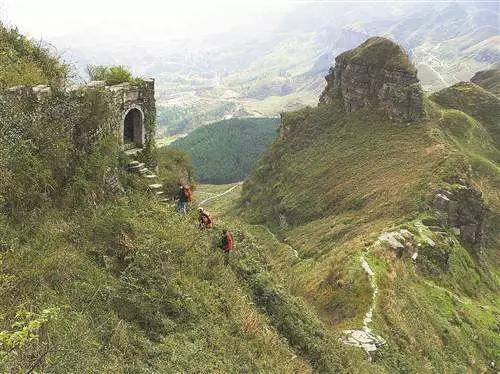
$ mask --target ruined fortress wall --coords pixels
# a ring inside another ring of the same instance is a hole
[[[127,116],[133,112],[136,129],[133,147],[146,148],[151,146],[155,131],[156,111],[154,93],[154,79],[145,79],[134,85],[126,83],[110,86],[101,81],[93,81],[85,85],[69,87],[63,90],[54,90],[47,86],[42,85],[33,87],[19,86],[13,87],[1,92],[0,97],[4,103],[17,106],[19,110],[30,114],[34,127],[39,119],[58,121],[64,121],[69,134],[71,134],[73,143],[79,147],[85,147],[106,135],[115,136],[118,143],[124,146],[124,134],[126,130]],[[140,129],[140,133],[136,130]]]

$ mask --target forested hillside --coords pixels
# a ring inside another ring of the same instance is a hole
[[[191,155],[196,175],[200,182],[207,183],[220,184],[241,181],[247,177],[264,150],[276,137],[279,118],[240,118],[217,122],[195,130],[185,137],[173,142],[172,147],[183,150]]]

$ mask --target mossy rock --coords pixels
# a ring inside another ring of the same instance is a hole
[[[377,66],[390,69],[400,70],[415,74],[416,70],[405,51],[403,50],[401,46],[386,38],[380,37],[374,37],[368,39],[358,47],[343,53],[337,57],[339,60],[343,59],[357,64]]]

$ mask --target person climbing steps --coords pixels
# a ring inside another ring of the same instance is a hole
[[[199,209],[199,223],[198,227],[200,230],[213,228],[213,221],[208,212],[206,212],[201,206]]]
[[[189,207],[189,203],[191,203],[193,199],[193,194],[192,187],[188,185],[181,185],[180,188],[179,192],[179,196],[178,211],[183,214],[187,213]]]

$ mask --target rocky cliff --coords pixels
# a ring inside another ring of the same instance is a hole
[[[334,66],[326,77],[327,85],[320,98],[320,103],[330,103],[336,99],[340,99],[346,112],[350,112],[367,107],[379,108],[392,120],[412,122],[422,120],[425,116],[423,101],[423,92],[417,77],[417,72],[403,49],[395,43],[382,37],[375,37],[367,40],[356,48],[345,52],[336,57]]]

